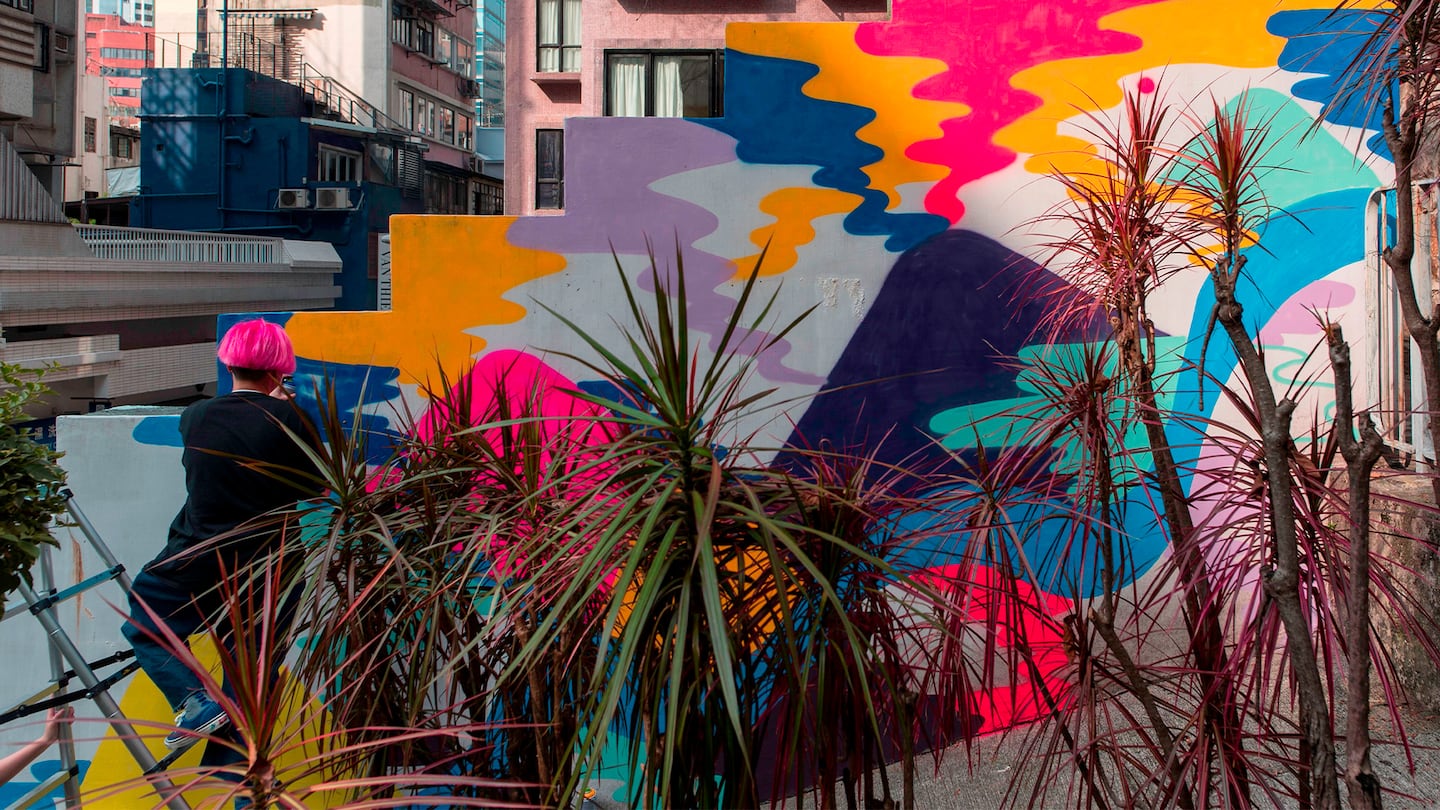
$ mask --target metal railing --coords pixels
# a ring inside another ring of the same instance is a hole
[[[74,229],[98,258],[114,261],[191,263],[278,264],[285,263],[283,239],[268,237],[77,224]]]
[[[383,130],[404,131],[400,125],[377,106],[304,60],[299,52],[246,31],[231,29],[227,43],[222,33],[212,32],[203,36],[205,50],[199,50],[176,41],[156,37],[156,64],[167,67],[226,67],[246,69],[296,86],[306,93],[322,111],[348,123]]]

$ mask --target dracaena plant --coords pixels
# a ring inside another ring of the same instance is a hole
[[[1313,433],[1303,453],[1292,436],[1291,418],[1307,387],[1303,381],[1279,390],[1244,320],[1246,261],[1273,215],[1261,190],[1269,151],[1268,122],[1254,117],[1246,100],[1223,110],[1217,103],[1190,138],[1136,137],[1137,123],[1159,118],[1133,98],[1100,142],[1122,158],[1101,154],[1101,177],[1135,177],[1129,166],[1155,165],[1145,184],[1162,190],[1094,195],[1118,185],[1065,179],[1070,196],[1051,218],[1074,226],[1055,254],[1083,257],[1067,270],[1079,278],[1124,279],[1101,262],[1142,235],[1167,252],[1138,254],[1157,267],[1193,267],[1209,274],[1215,300],[1210,327],[1219,326],[1242,372],[1239,389],[1209,377],[1202,358],[1199,384],[1218,392],[1224,419],[1158,410],[1152,377],[1134,373],[1137,343],[1120,303],[1154,291],[1131,284],[1128,300],[1093,282],[1087,288],[1111,316],[1115,360],[1065,364],[1046,357],[1036,361],[1044,407],[1023,445],[1076,447],[1051,474],[1068,482],[1064,539],[1047,541],[1080,554],[1076,582],[1090,582],[1093,599],[1075,587],[1070,606],[1031,607],[1035,621],[1011,623],[1047,641],[1043,617],[1059,612],[1064,654],[1036,699],[1048,742],[1030,748],[1073,764],[1072,796],[1087,806],[1246,806],[1256,800],[1309,808],[1339,807],[1335,712],[1337,682],[1347,684],[1347,775],[1352,806],[1378,807],[1380,784],[1370,768],[1369,674],[1373,666],[1388,696],[1399,694],[1394,669],[1370,639],[1369,603],[1379,600],[1411,629],[1434,621],[1408,593],[1403,570],[1371,563],[1368,479],[1379,452],[1378,437],[1353,407],[1348,349],[1337,325],[1319,316],[1335,380],[1335,420]],[[1161,501],[1154,511],[1170,530],[1171,553],[1145,576],[1119,589],[1114,549],[1150,489],[1135,484],[1153,479]],[[994,517],[1023,507],[1037,490],[1033,464],[985,462],[974,479],[988,513],[972,521],[994,538]],[[1001,582],[1033,578],[1021,534],[1000,532],[1012,550],[996,547],[986,559],[1003,561]],[[1147,430],[1148,444],[1136,452],[1110,422],[1119,414],[1163,422],[1168,431]],[[1184,638],[1167,647],[1155,621],[1179,610],[1187,617]],[[1165,198],[1156,216],[1119,215],[1147,193]],[[1017,632],[1015,647],[1040,651],[1028,636]],[[1345,459],[1345,486],[1337,483],[1336,453]],[[1003,519],[999,525],[1036,528],[1036,521]],[[1146,224],[1139,235],[1115,235],[1138,221]],[[1154,272],[1129,275],[1148,284],[1163,279]],[[1189,491],[1172,487],[1182,475],[1190,480]],[[1177,453],[1154,452],[1178,440]],[[1018,483],[1003,473],[1025,470]],[[1027,651],[1016,662],[1042,660]]]
[[[837,780],[852,804],[875,790],[870,771],[891,755],[913,760],[915,711],[927,668],[904,659],[924,626],[935,627],[934,611],[920,610],[930,592],[898,558],[923,532],[900,532],[893,521],[916,501],[892,485],[907,474],[837,453],[798,453],[805,460],[787,469],[768,465],[737,422],[769,394],[749,388],[755,358],[784,338],[795,322],[771,327],[774,293],[753,310],[758,271],[742,283],[732,315],[707,349],[691,341],[683,255],[663,266],[652,253],[645,276],[654,294],[638,296],[622,267],[620,278],[630,309],[617,349],[572,325],[594,358],[573,357],[624,395],[610,399],[576,391],[574,396],[603,410],[614,432],[597,467],[588,502],[553,525],[544,555],[533,555],[497,604],[497,615],[511,616],[542,604],[530,641],[514,652],[502,679],[516,678],[557,653],[551,641],[572,624],[586,629],[564,658],[584,664],[585,687],[573,707],[580,720],[571,744],[581,780],[598,772],[604,750],[623,740],[628,762],[629,802],[638,806],[754,807],[821,781],[819,805],[837,807]]]
[[[1036,224],[1057,233],[1047,250],[1046,263],[1071,284],[1057,288],[1049,320],[1057,325],[1091,320],[1096,313],[1108,321],[1127,398],[1144,429],[1164,526],[1184,583],[1184,616],[1205,693],[1219,695],[1229,692],[1224,638],[1211,600],[1209,565],[1197,538],[1182,479],[1167,430],[1169,415],[1160,408],[1160,392],[1166,381],[1157,375],[1161,357],[1150,312],[1151,298],[1166,281],[1189,268],[1189,256],[1206,236],[1205,223],[1188,214],[1193,202],[1171,176],[1178,164],[1174,152],[1176,115],[1159,94],[1127,93],[1118,122],[1097,113],[1088,115],[1086,125],[1097,148],[1083,171],[1053,175],[1066,191],[1066,198]],[[1202,707],[1208,718],[1199,729],[1210,739],[1199,748],[1226,778],[1229,802],[1243,803],[1249,790],[1243,760],[1221,769],[1220,759],[1245,746],[1241,719],[1225,701],[1208,701]],[[1187,793],[1177,788],[1176,795],[1183,800]]]

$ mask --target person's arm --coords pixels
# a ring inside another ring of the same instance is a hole
[[[69,707],[50,710],[42,736],[31,742],[18,751],[0,759],[0,784],[7,782],[16,776],[50,747],[58,738],[61,725],[70,723],[73,719],[73,709]]]

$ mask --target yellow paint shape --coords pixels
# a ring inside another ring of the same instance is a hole
[[[857,138],[881,149],[881,159],[862,167],[869,179],[868,188],[886,193],[888,211],[900,204],[899,186],[908,183],[933,183],[947,175],[948,167],[915,161],[905,153],[912,144],[942,137],[941,122],[970,114],[971,108],[962,103],[917,99],[913,92],[915,85],[948,69],[943,60],[923,57],[876,56],[862,51],[854,41],[858,24],[756,23],[730,25],[727,30],[727,46],[750,54],[815,64],[820,72],[801,88],[811,98],[854,105],[874,110],[876,118],[856,132]],[[810,221],[821,216],[852,210],[862,199],[854,194],[809,187],[775,190],[762,201],[761,210],[776,217],[778,223],[755,231],[751,238],[757,246],[773,239],[763,272],[768,275],[791,269],[797,260],[796,248],[813,240],[815,233]],[[741,273],[754,263],[754,255],[734,260]]]
[[[896,188],[903,183],[936,181],[947,175],[948,167],[913,161],[904,152],[913,144],[942,137],[941,122],[970,114],[972,108],[959,102],[916,99],[913,90],[921,82],[948,70],[944,60],[924,57],[871,55],[860,49],[855,40],[858,24],[772,23],[728,26],[727,46],[748,53],[815,64],[820,72],[802,87],[809,97],[873,109],[877,118],[856,132],[859,138],[884,150],[881,160],[863,167],[871,181],[870,188],[887,192],[892,209],[900,200]]]
[[[997,133],[995,143],[1018,152],[1033,155],[1026,163],[1027,170],[1040,174],[1075,172],[1094,151],[1094,145],[1080,138],[1058,134],[1059,123],[1085,113],[1112,108],[1123,99],[1122,78],[1148,71],[1151,78],[1163,83],[1166,65],[1209,64],[1238,68],[1274,68],[1286,40],[1270,33],[1265,29],[1270,16],[1282,11],[1334,7],[1320,0],[1284,0],[1275,4],[1250,0],[1172,0],[1127,9],[1102,18],[1100,27],[1136,35],[1144,44],[1134,52],[1048,62],[1016,74],[1011,85],[1038,95],[1043,105]]]
[[[160,804],[157,794],[144,784],[140,769],[113,729],[106,729],[81,785],[84,808],[88,810],[131,810],[155,807]],[[122,713],[136,723],[135,728],[157,760],[167,755],[161,741],[167,732],[165,728],[143,725],[141,721],[169,725],[174,715],[161,693],[143,672],[135,676],[119,701]],[[305,714],[309,721],[300,736],[311,740],[323,732],[323,712],[317,703],[304,697],[287,674],[282,674],[291,706],[306,706]],[[300,764],[306,752],[296,749],[281,756],[277,766],[278,776],[284,781],[286,773],[293,770],[297,777],[289,789],[300,796],[306,786],[318,783],[323,774],[298,775],[308,769]],[[229,802],[220,802],[223,788],[195,787],[186,791],[185,798],[193,808],[218,807],[229,808]],[[194,781],[193,773],[187,776],[186,771],[198,767],[204,746],[198,744],[170,767],[172,780],[181,785]],[[200,662],[215,672],[219,671],[218,659],[212,638],[205,636],[195,638],[192,648]],[[99,735],[100,725],[76,724],[76,736],[82,739]],[[308,806],[316,808],[339,806],[341,797],[328,797],[329,801],[311,796]]]
[[[766,276],[773,275],[789,270],[798,263],[798,247],[811,243],[816,235],[813,220],[823,216],[847,212],[856,206],[860,198],[856,195],[831,189],[813,188],[783,188],[769,194],[760,202],[760,211],[775,217],[775,224],[753,230],[750,240],[759,247],[770,245],[759,273]],[[739,274],[748,274],[759,257],[758,253],[735,260]]]
[[[564,269],[567,260],[560,254],[512,246],[505,236],[516,217],[420,216],[394,216],[391,221],[392,251],[392,311],[368,313],[296,313],[286,325],[299,355],[322,362],[398,367],[401,383],[420,383],[434,376],[437,360],[450,374],[466,367],[470,359],[484,348],[484,340],[464,333],[469,328],[518,322],[526,313],[526,308],[502,297],[517,286]]]

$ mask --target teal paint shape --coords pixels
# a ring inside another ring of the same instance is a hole
[[[1293,212],[1295,206],[1314,197],[1318,190],[1336,190],[1350,188],[1376,189],[1380,184],[1378,176],[1338,139],[1325,129],[1313,129],[1316,119],[1289,96],[1273,90],[1258,88],[1237,96],[1221,109],[1230,115],[1243,104],[1248,105],[1247,122],[1250,127],[1263,127],[1267,133],[1263,142],[1264,154],[1259,162],[1263,167],[1257,179],[1257,186],[1267,205],[1280,212]],[[1184,171],[1182,164],[1170,178],[1178,180],[1174,175]],[[1207,127],[1214,124],[1212,119],[1205,122]]]
[[[976,403],[940,412],[931,421],[929,427],[947,449],[962,451],[980,444],[990,449],[1030,443],[1026,434],[1028,426],[1052,416],[1053,406],[1040,392],[1043,381],[1034,370],[1040,361],[1077,371],[1082,367],[1085,348],[1096,344],[1028,345],[1018,353],[1017,359],[1026,366],[1016,375],[1015,384],[1024,393],[1020,397]],[[1183,337],[1156,338],[1156,379],[1162,386],[1158,392],[1158,405],[1163,412],[1173,408],[1175,383],[1184,361],[1183,352],[1185,341]],[[1143,425],[1138,419],[1131,418],[1123,434],[1124,448],[1130,455],[1134,469],[1150,469],[1151,460]],[[1076,471],[1083,458],[1079,445],[1071,438],[1055,445],[1059,453],[1052,472],[1063,474]],[[1112,350],[1104,372],[1113,378],[1119,377],[1118,362]],[[1118,402],[1111,414],[1118,420],[1123,416]]]

